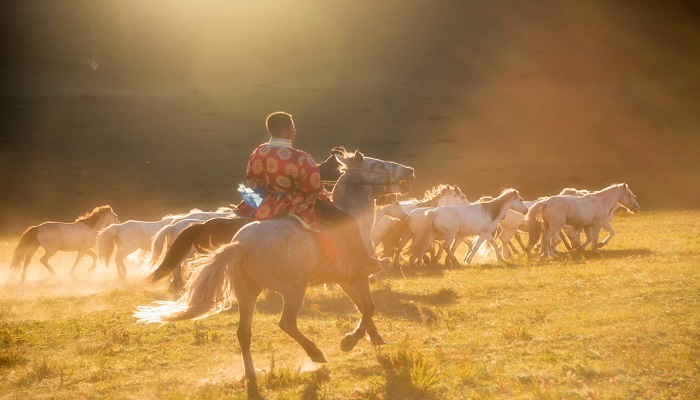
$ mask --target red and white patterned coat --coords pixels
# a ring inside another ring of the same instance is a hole
[[[250,156],[247,166],[246,175],[247,185],[252,188],[265,188],[268,192],[267,196],[254,213],[252,217],[256,220],[267,220],[288,213],[296,215],[314,230],[319,230],[318,218],[314,211],[315,202],[324,191],[318,166],[310,155],[300,150],[293,148],[289,140],[279,139],[273,139],[257,147]],[[249,215],[252,210],[248,205],[244,204],[238,207],[237,212],[242,215]]]

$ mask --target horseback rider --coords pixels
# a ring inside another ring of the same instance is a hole
[[[234,211],[240,216],[257,220],[265,220],[284,215],[294,217],[309,231],[313,232],[324,254],[335,268],[334,274],[339,274],[343,278],[351,277],[355,270],[366,276],[379,272],[382,268],[379,262],[374,256],[369,254],[363,243],[357,222],[351,215],[333,205],[330,193],[324,189],[318,165],[309,154],[293,147],[293,142],[296,136],[296,130],[292,115],[284,112],[274,112],[266,118],[266,127],[271,137],[269,141],[258,146],[249,157],[246,173],[247,188],[241,189],[245,200]]]

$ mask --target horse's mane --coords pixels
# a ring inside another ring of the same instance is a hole
[[[568,188],[564,188],[559,194],[561,196],[583,196],[591,193],[591,192],[585,189]]]
[[[196,213],[200,213],[204,211],[201,210],[196,208],[194,208],[189,211],[190,212],[175,214],[168,214],[162,217],[162,219],[171,218],[182,218],[188,215]]]
[[[613,184],[607,187],[597,191],[593,192],[589,192],[589,194],[599,194],[610,190],[616,188],[622,187],[628,185],[625,183],[620,183],[618,184]]]
[[[490,215],[492,220],[495,220],[503,209],[505,203],[512,197],[518,195],[518,191],[514,189],[504,189],[497,197],[490,200],[486,200],[482,202],[480,198],[479,203],[483,205],[484,214],[485,213]]]
[[[460,194],[462,193],[460,188],[456,186],[452,186],[448,184],[438,184],[438,185],[426,191],[425,191],[423,199],[418,199],[414,198],[404,201],[408,204],[415,205],[417,204],[426,205],[437,200],[452,190]]]
[[[101,216],[107,213],[114,213],[110,205],[103,206],[95,207],[93,210],[82,215],[75,220],[76,223],[81,222],[93,228]]]

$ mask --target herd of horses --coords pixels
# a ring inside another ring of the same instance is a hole
[[[58,251],[77,251],[71,274],[84,254],[93,258],[90,270],[94,269],[98,258],[108,267],[114,252],[119,279],[126,279],[125,258],[140,249],[149,256],[141,261],[152,266],[146,281],[155,282],[172,275],[171,283],[177,291],[184,287],[176,300],[138,307],[134,314],[139,321],[159,323],[205,317],[230,308],[232,295],[237,300],[239,316],[237,335],[241,349],[249,398],[259,396],[251,352],[252,322],[257,299],[263,288],[272,289],[283,296],[284,304],[279,326],[300,344],[313,362],[326,362],[323,352],[297,328],[297,316],[309,285],[332,282],[337,277],[329,275],[326,258],[315,237],[293,218],[286,217],[255,222],[235,217],[231,209],[220,209],[210,213],[196,211],[183,215],[169,215],[156,222],[133,221],[119,222],[111,206],[102,206],[70,223],[47,222],[27,229],[20,239],[11,262],[12,269],[22,268],[22,282],[31,258],[40,246],[46,250],[40,262],[55,276],[48,259]],[[538,245],[543,256],[559,257],[555,248],[561,238],[569,248],[584,249],[590,243],[594,252],[599,253],[598,237],[602,227],[610,232],[603,245],[614,235],[610,222],[618,206],[637,213],[639,206],[627,184],[616,184],[595,192],[571,190],[535,201],[524,201],[516,189],[506,189],[494,198],[486,197],[471,204],[457,186],[441,185],[428,192],[422,200],[397,201],[396,196],[408,194],[415,177],[413,169],[397,163],[368,157],[357,151],[351,152],[335,147],[328,158],[320,164],[322,179],[329,187],[335,204],[352,215],[358,222],[365,245],[374,253],[376,244],[398,267],[405,251],[411,263],[436,262],[444,251],[447,263],[458,263],[454,250],[462,242],[469,247],[465,260],[468,264],[486,241],[500,261],[517,251],[510,240],[516,238],[527,253]],[[375,346],[385,343],[372,319],[375,311],[368,277],[358,273],[336,282],[354,303],[361,315],[356,327],[341,340],[341,349],[348,352],[366,335]],[[186,263],[191,272],[185,281],[182,268]],[[520,238],[521,232],[529,232],[527,245]],[[97,243],[97,256],[91,249]],[[586,241],[579,242],[583,231]]]

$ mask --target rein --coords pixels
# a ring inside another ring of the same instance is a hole
[[[378,186],[389,186],[393,184],[402,183],[410,183],[411,181],[403,179],[395,180],[391,180],[389,172],[378,171],[365,169],[347,169],[343,175],[353,172],[365,173],[379,175],[383,175],[388,177],[389,181],[385,183],[354,182],[351,183],[359,185]],[[340,182],[340,177],[337,181],[333,181],[323,180],[322,183],[326,185],[346,184],[349,182]]]

